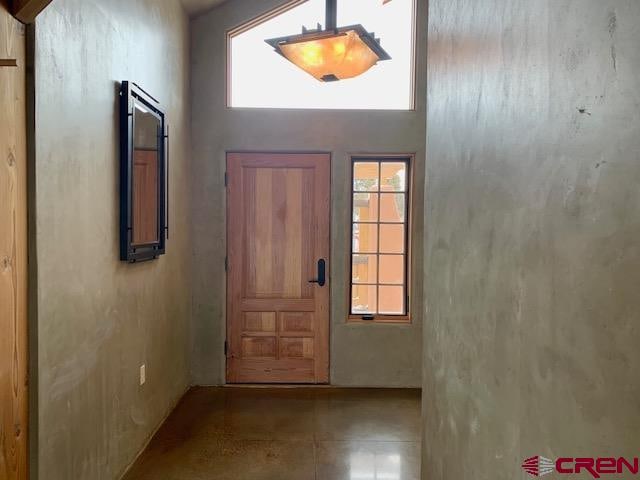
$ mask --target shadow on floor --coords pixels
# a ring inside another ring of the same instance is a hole
[[[286,388],[212,388],[197,387],[188,392],[126,476],[126,480],[418,480],[420,465],[420,390],[380,389]]]

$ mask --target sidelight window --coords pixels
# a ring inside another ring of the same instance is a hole
[[[377,321],[409,321],[409,299],[408,290],[409,264],[409,230],[410,160],[406,157],[365,158],[357,157],[352,161],[352,199],[350,315],[350,320]]]

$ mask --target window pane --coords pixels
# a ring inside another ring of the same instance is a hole
[[[355,193],[353,201],[353,222],[377,222],[378,219],[379,194],[361,193]]]
[[[354,191],[379,191],[379,162],[354,162],[354,183],[353,187]]]
[[[336,82],[325,83],[318,81],[274,51],[264,40],[301,33],[301,26],[315,29],[317,22],[324,23],[325,9],[325,0],[309,0],[246,30],[233,34],[230,40],[230,97],[232,107],[285,108],[373,109],[412,109],[413,34],[414,28],[413,12],[413,0],[395,0],[385,4],[380,0],[338,0],[338,22],[339,26],[360,24],[381,39],[381,46],[391,55],[391,60],[382,61],[365,73],[355,78]]]
[[[353,224],[353,240],[352,247],[354,253],[377,253],[378,243],[378,224]]]
[[[405,243],[404,231],[406,227],[402,224],[380,224],[380,253],[404,253]]]
[[[391,194],[388,193],[380,195],[380,222],[405,222],[405,194]]]
[[[352,264],[352,279],[353,283],[359,283],[357,284],[368,283],[373,284],[377,282],[377,255],[353,255]]]
[[[404,307],[404,288],[400,286],[379,286],[379,313],[382,314],[399,314],[397,315],[405,314]]]
[[[379,262],[379,283],[384,284],[395,284],[402,285],[404,282],[404,255],[380,255]]]
[[[400,191],[404,192],[406,189],[406,162],[385,162],[381,164],[381,191]]]
[[[409,165],[407,161],[376,161],[370,159],[353,163],[354,189],[353,195],[352,281],[352,295],[351,314],[406,315],[407,252],[408,224],[407,226],[408,191],[409,187],[408,178]]]
[[[374,285],[354,285],[352,289],[351,312],[355,314],[365,314],[369,313],[376,314],[377,295],[377,287]]]

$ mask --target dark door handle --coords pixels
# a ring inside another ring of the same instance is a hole
[[[325,285],[326,281],[326,263],[324,259],[320,259],[317,263],[317,278],[313,280],[309,280],[309,283],[316,283],[321,287]]]

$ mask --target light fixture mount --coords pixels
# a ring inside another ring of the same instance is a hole
[[[337,0],[326,0],[326,20],[324,29],[318,24],[317,29],[309,30],[303,27],[301,34],[264,40],[275,49],[275,51],[300,68],[322,82],[329,82],[356,77],[367,71],[378,62],[391,59],[390,55],[383,49],[375,35],[369,32],[360,24],[341,27],[337,27]]]

